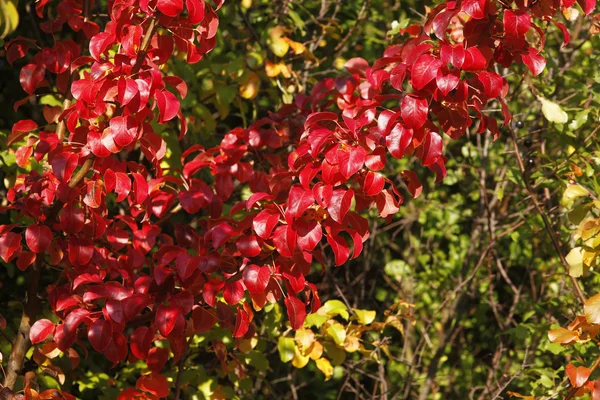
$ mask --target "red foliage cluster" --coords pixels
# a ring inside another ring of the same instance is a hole
[[[179,77],[163,75],[160,68],[174,52],[186,53],[188,63],[196,62],[214,46],[218,22],[214,8],[200,0],[117,0],[109,2],[110,21],[101,29],[85,15],[92,4],[86,0],[61,0],[56,6],[58,17],[41,25],[45,33],[59,32],[66,22],[74,32],[83,31],[80,44],[68,40],[40,50],[32,40],[17,37],[6,45],[9,62],[25,56],[30,47],[38,50],[32,61],[21,69],[21,84],[28,97],[47,85],[52,74],[58,91],[66,97],[64,109],[45,106],[46,126],[27,119],[14,124],[9,145],[28,136],[27,143],[16,152],[19,165],[25,166],[31,157],[48,164],[43,174],[33,172],[19,177],[9,194],[10,210],[18,212],[29,225],[0,225],[0,257],[24,270],[42,261],[63,271],[59,279],[47,289],[48,302],[61,324],[38,320],[30,331],[32,344],[51,339],[64,352],[83,338],[115,364],[128,359],[145,359],[153,374],[140,378],[137,389],[128,389],[123,398],[132,398],[146,392],[162,398],[168,394],[168,384],[160,372],[169,358],[169,350],[153,347],[155,338],[167,338],[175,362],[186,352],[188,336],[210,330],[215,323],[231,328],[234,338],[254,336],[253,309],[244,299],[247,291],[255,310],[283,296],[292,328],[301,328],[308,309],[314,311],[321,305],[315,286],[304,279],[315,260],[326,266],[326,253],[332,251],[336,266],[358,256],[369,233],[368,221],[360,213],[374,208],[383,219],[395,213],[404,199],[394,181],[382,173],[388,157],[415,156],[442,181],[446,173],[442,134],[457,140],[475,122],[478,131],[500,135],[496,118],[483,113],[490,100],[502,105],[504,125],[511,120],[505,101],[509,85],[496,69],[522,63],[536,76],[544,70],[544,31],[538,25],[548,20],[560,28],[567,44],[569,37],[564,25],[553,19],[559,8],[572,7],[574,0],[495,1],[487,0],[446,1],[431,11],[422,29],[409,29],[414,36],[401,45],[392,45],[374,65],[355,57],[345,65],[350,75],[325,79],[314,86],[310,96],[299,95],[293,103],[245,128],[233,129],[216,148],[191,147],[182,155],[183,171],[163,171],[160,164],[167,147],[150,123],[171,124],[178,118],[183,136],[188,128],[178,100],[186,96],[187,86]],[[175,225],[173,236],[164,233],[161,226],[178,204],[189,214],[188,223]],[[414,171],[404,171],[401,175],[411,195],[418,196],[422,187]],[[129,212],[117,216],[107,207],[106,196],[112,196]],[[140,149],[143,162],[126,161],[122,154]],[[246,184],[253,194],[245,201],[234,191]],[[595,7],[595,0],[577,0],[587,14]],[[206,183],[196,174],[207,168],[214,180]],[[39,17],[52,2],[47,0],[36,3]],[[85,37],[89,39],[89,56],[81,54]]]

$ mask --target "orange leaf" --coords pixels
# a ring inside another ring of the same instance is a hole
[[[596,294],[588,299],[585,303],[584,306],[585,315],[588,323],[592,323],[596,324],[600,323],[600,294]]]
[[[588,367],[582,366],[576,367],[569,363],[566,368],[566,372],[573,387],[580,387],[584,385],[587,381],[591,373]]]

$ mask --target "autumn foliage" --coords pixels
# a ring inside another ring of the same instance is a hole
[[[50,346],[69,353],[76,341],[103,355],[114,364],[143,359],[152,373],[139,377],[136,387],[122,391],[120,399],[168,397],[171,387],[161,372],[169,359],[176,364],[188,349],[190,337],[218,326],[230,329],[233,338],[251,338],[256,332],[252,317],[268,303],[283,300],[292,330],[301,329],[307,315],[322,307],[316,286],[305,278],[315,263],[329,269],[324,254],[333,252],[336,267],[360,255],[369,234],[368,216],[387,218],[399,211],[404,195],[419,196],[422,186],[414,170],[402,171],[403,188],[381,172],[390,158],[414,157],[441,182],[446,175],[443,138],[460,139],[471,126],[501,141],[512,118],[506,99],[512,91],[500,70],[524,63],[530,75],[539,75],[545,68],[544,48],[547,26],[557,26],[567,46],[570,34],[557,15],[574,5],[575,0],[494,1],[490,0],[445,1],[431,9],[424,22],[408,27],[401,42],[391,43],[379,60],[350,59],[345,65],[346,75],[321,80],[306,94],[244,128],[231,129],[217,147],[192,146],[182,154],[180,171],[161,165],[168,146],[152,126],[164,125],[186,136],[188,122],[179,105],[188,92],[184,79],[164,73],[164,66],[174,54],[194,64],[215,46],[220,4],[194,0],[117,0],[108,2],[110,21],[101,26],[88,18],[94,0],[44,0],[36,3],[36,15],[45,19],[39,29],[57,38],[53,48],[40,48],[32,38],[16,37],[6,44],[8,62],[20,69],[20,83],[27,97],[15,102],[15,109],[51,86],[63,97],[63,107],[44,106],[44,121],[22,120],[14,125],[7,144],[25,143],[16,150],[17,164],[25,167],[32,158],[45,164],[44,172],[21,175],[8,194],[9,206],[2,211],[19,213],[19,223],[0,226],[0,257],[39,281],[39,274],[55,274],[55,283],[42,292],[58,322],[35,318],[27,334],[33,346]],[[187,213],[187,222],[165,232],[162,225],[176,212]],[[7,388],[13,388],[24,355],[12,350],[16,367],[7,376]],[[566,370],[576,386],[583,386],[589,377],[579,370]],[[595,7],[595,0],[577,0],[587,16]],[[77,39],[60,40],[66,25],[74,32]],[[169,341],[169,350],[153,345],[158,337]],[[489,103],[497,104],[502,112],[483,113]],[[120,203],[128,212],[120,215],[109,204]],[[243,200],[238,188],[247,186],[252,194]],[[59,398],[49,392],[39,393],[40,398]],[[21,353],[30,346],[20,342]]]

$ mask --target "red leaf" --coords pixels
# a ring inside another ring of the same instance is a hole
[[[99,319],[91,324],[88,330],[88,338],[92,346],[96,351],[100,352],[104,351],[109,344],[112,339],[113,332],[112,325],[110,322],[103,319]]]
[[[365,71],[369,67],[369,63],[365,60],[364,59],[359,57],[349,59],[344,66],[349,73],[354,74],[364,75]]]
[[[596,0],[577,0],[578,4],[580,5],[584,12],[586,16],[590,14],[596,7]]]
[[[296,185],[291,188],[289,195],[288,202],[288,206],[286,212],[287,215],[294,219],[300,217],[304,212],[307,208],[315,203],[314,197],[312,191],[308,191],[298,185]]]
[[[384,176],[378,173],[373,172],[369,171],[365,176],[363,187],[364,193],[370,196],[374,196],[380,192],[383,188],[385,184],[385,180]]]
[[[442,62],[438,59],[429,54],[423,54],[414,63],[411,70],[411,84],[415,90],[421,90],[436,77],[438,70],[442,65]]]
[[[127,146],[135,141],[137,137],[138,129],[138,125],[136,121],[133,117],[129,116],[124,117],[120,116],[110,118],[110,133],[115,144],[122,148]]]
[[[166,90],[156,91],[155,95],[157,101],[159,113],[159,123],[161,124],[174,118],[177,114],[179,110],[180,106],[179,101],[174,94]],[[165,2],[178,2],[182,5],[182,0],[162,0]]]
[[[156,373],[152,373],[150,374],[141,376],[136,383],[136,388],[151,393],[159,398],[163,398],[169,396],[169,387],[167,379],[163,375]]]
[[[175,17],[183,11],[183,0],[157,0],[157,6],[158,10],[164,14],[171,17]]]
[[[176,324],[178,318],[182,317],[180,311],[177,307],[171,306],[161,305],[156,308],[155,322],[161,334],[166,337],[172,332]]]
[[[306,318],[306,305],[300,300],[298,298],[291,295],[288,295],[284,300],[287,309],[287,313],[292,329],[296,330],[301,329]]]
[[[27,251],[20,251],[22,252],[18,255],[17,262],[17,266],[19,270],[24,271],[31,265],[34,263],[37,257],[36,253],[31,252]]]
[[[488,0],[465,0],[462,5],[462,10],[469,15],[474,19],[481,19],[485,18],[486,14],[485,12]]]
[[[295,221],[294,226],[297,233],[297,243],[300,249],[307,251],[312,251],[318,245],[322,238],[322,230],[321,226],[314,220],[307,221],[303,219]]]
[[[45,225],[32,225],[27,228],[25,235],[26,242],[28,247],[35,253],[45,253],[49,246],[52,239],[52,233],[49,227]]]
[[[358,146],[345,149],[337,149],[337,157],[340,171],[345,178],[348,179],[361,169],[364,163],[366,155],[365,148]]]
[[[462,44],[453,45],[443,44],[440,51],[440,57],[441,61],[445,64],[450,64],[457,69],[461,69],[465,60],[466,53]]]
[[[569,378],[570,382],[573,387],[580,387],[584,385],[587,381],[591,373],[590,369],[584,366],[575,367],[575,366],[569,363],[566,368],[566,372]]]
[[[376,198],[376,204],[382,218],[386,218],[387,216],[395,214],[399,210],[398,203],[396,199],[388,189],[384,189]]]
[[[11,133],[8,138],[7,142],[7,146],[11,146],[14,143],[20,141],[24,137],[25,137],[27,133],[37,130],[38,126],[33,120],[21,120],[16,123],[13,126]]]
[[[407,185],[409,191],[414,198],[416,198],[421,194],[422,190],[422,185],[419,180],[417,175],[414,171],[406,170],[401,173],[401,174],[405,184]]]
[[[21,239],[21,235],[12,232],[8,232],[0,236],[0,256],[7,264],[15,252],[20,246]]]
[[[241,255],[247,257],[253,257],[258,256],[261,252],[261,248],[255,235],[243,235],[238,238],[236,242],[236,246]]]
[[[445,68],[440,68],[436,77],[436,83],[439,90],[446,96],[453,90],[457,87],[460,81],[459,75],[458,71],[445,71]]]
[[[334,190],[328,205],[327,210],[333,220],[341,224],[347,212],[349,211],[354,194],[353,190],[337,189],[339,190]]]
[[[30,330],[29,335],[32,344],[36,344],[41,342],[45,340],[48,336],[54,333],[55,327],[54,323],[47,319],[40,319],[34,323]]]
[[[334,234],[327,234],[326,237],[327,241],[331,247],[334,253],[335,257],[335,263],[337,267],[343,264],[348,260],[350,253],[349,247],[346,242],[341,236]]]
[[[427,100],[423,98],[412,95],[408,95],[403,98],[401,106],[401,116],[407,128],[412,129],[417,129],[422,127],[427,119],[427,116],[429,108]]]
[[[380,170],[384,168],[386,164],[386,158],[385,149],[382,147],[378,147],[373,150],[371,154],[367,155],[365,158],[365,166],[370,169],[374,171]]]
[[[139,92],[138,86],[135,80],[128,78],[121,78],[118,82],[118,99],[122,106],[125,106],[131,102],[131,101]]]
[[[512,37],[521,38],[525,36],[531,26],[531,18],[529,14],[523,11],[516,12],[511,10],[506,10],[504,13],[504,17],[503,21],[505,33],[508,37]]]
[[[65,318],[63,330],[65,336],[69,337],[72,336],[76,336],[76,332],[78,327],[83,323],[85,319],[89,317],[90,313],[88,310],[82,308],[78,308],[69,313],[69,315]]]
[[[205,2],[202,0],[186,0],[186,6],[188,10],[188,19],[189,23],[194,25],[200,23],[204,19],[205,13]],[[183,94],[182,97],[186,97]]]
[[[216,321],[216,317],[210,312],[201,307],[198,307],[193,310],[192,315],[193,325],[195,333],[203,333],[207,332],[215,325]]]
[[[216,249],[224,244],[231,238],[237,234],[238,232],[227,223],[221,223],[212,229],[211,235],[213,247]]]
[[[45,74],[45,68],[34,64],[29,64],[21,69],[20,74],[20,81],[21,85],[25,91],[29,94],[33,94],[40,85],[44,80]]]
[[[83,229],[84,223],[84,215],[82,209],[78,207],[76,207],[75,202],[69,202],[63,209],[60,215],[60,227],[65,233],[70,234],[75,234],[79,232]]]
[[[423,151],[422,162],[422,166],[427,166],[431,165],[436,162],[442,153],[442,138],[438,133],[431,131],[426,135],[425,140],[422,146]]]
[[[155,347],[150,349],[147,355],[146,362],[150,370],[154,372],[159,372],[163,369],[167,362],[169,357],[169,349],[165,348],[159,348]]]
[[[252,264],[245,267],[243,274],[243,281],[249,293],[253,294],[260,293],[264,292],[269,282],[271,276],[271,272],[270,268],[266,266],[260,267],[256,265]]]
[[[265,209],[260,212],[254,217],[253,222],[253,226],[254,230],[260,238],[265,239],[269,238],[273,229],[279,221],[279,217],[280,215],[278,211],[270,209]]]
[[[502,91],[503,83],[503,78],[497,74],[493,72],[484,71],[478,74],[478,78],[482,83],[484,87],[484,95],[488,98],[494,98],[500,96]]]
[[[538,51],[533,48],[529,48],[528,54],[522,55],[523,64],[524,62],[533,74],[535,76],[539,75],[544,69],[546,65],[546,59],[540,55]]]
[[[78,162],[78,155],[74,153],[66,151],[56,155],[52,159],[52,168],[54,173],[58,180],[62,182],[68,182],[77,166]]]
[[[284,225],[277,227],[273,235],[273,241],[277,250],[279,254],[285,257],[292,257],[294,252],[297,236],[296,232],[288,225]]]
[[[249,316],[242,308],[238,308],[236,318],[236,323],[233,332],[233,338],[240,338],[244,336],[248,332],[249,324]]]
[[[386,146],[391,155],[396,158],[402,158],[406,149],[410,144],[412,140],[413,134],[413,130],[407,128],[400,124],[396,124],[386,137]]]
[[[127,357],[127,340],[123,334],[119,332],[113,332],[113,337],[109,344],[102,353],[113,363],[117,363],[126,359]]]
[[[130,339],[130,346],[132,354],[137,358],[145,360],[149,356],[149,352],[154,338],[154,332],[149,328],[144,326],[140,326],[131,334]]]
[[[187,291],[182,291],[169,297],[169,304],[178,308],[184,316],[191,311],[194,304],[194,297],[191,292]]]
[[[238,279],[237,281],[225,283],[223,291],[223,295],[226,302],[231,305],[235,305],[241,300],[244,295],[244,288],[241,282]]]

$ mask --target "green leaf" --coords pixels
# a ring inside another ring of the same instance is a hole
[[[291,338],[287,338],[280,335],[278,342],[278,349],[281,361],[286,363],[292,360],[294,356],[295,341]]]
[[[549,100],[542,97],[538,97],[538,99],[542,104],[542,112],[547,120],[554,123],[563,124],[568,122],[569,118],[567,113],[557,104]]]
[[[571,130],[576,130],[578,129],[586,123],[588,119],[588,114],[589,114],[591,110],[590,109],[586,109],[577,113],[577,114],[573,120],[569,123],[568,128]]]
[[[356,315],[358,322],[363,325],[368,325],[373,322],[376,316],[376,311],[370,310],[357,309],[353,309],[353,310]]]

